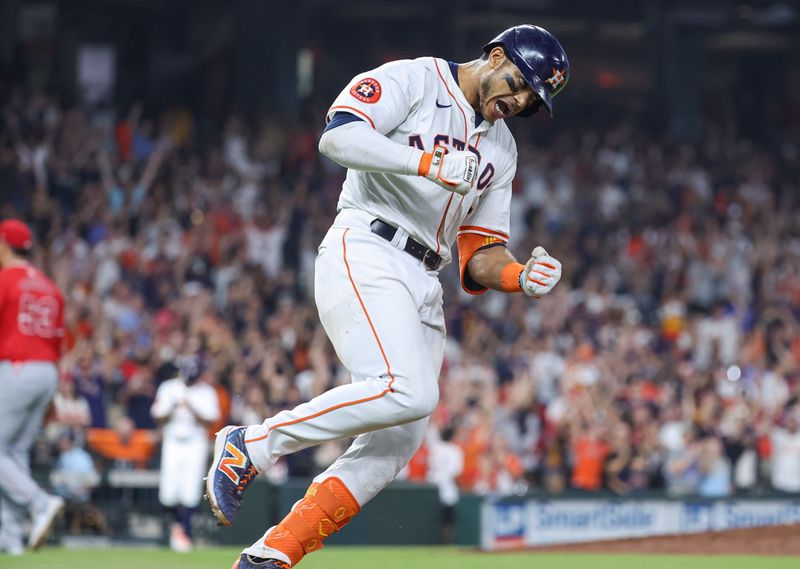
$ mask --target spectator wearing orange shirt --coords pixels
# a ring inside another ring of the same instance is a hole
[[[481,456],[478,463],[478,476],[472,491],[481,494],[509,495],[513,493],[524,493],[528,486],[524,481],[524,469],[520,457],[509,450],[506,440],[501,436],[493,436],[489,451]]]
[[[573,466],[571,480],[573,487],[584,490],[594,491],[600,489],[603,485],[603,474],[605,461],[610,451],[608,443],[603,440],[603,427],[595,423],[586,433],[576,438],[572,444],[573,460]]]

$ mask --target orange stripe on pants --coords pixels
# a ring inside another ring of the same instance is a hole
[[[382,392],[376,395],[350,402],[342,403],[323,410],[311,415],[282,423],[272,426],[266,434],[256,438],[245,440],[245,443],[251,443],[266,439],[271,431],[275,429],[300,423],[320,416],[341,408],[367,402],[381,398],[388,393],[392,392],[392,385],[395,379],[391,371],[391,367],[381,342],[368,311],[359,292],[356,284],[353,278],[350,266],[347,257],[346,238],[349,228],[344,231],[342,236],[343,252],[343,260],[346,267],[349,279],[371,329],[379,349],[387,368],[387,374],[391,379],[388,387]]]

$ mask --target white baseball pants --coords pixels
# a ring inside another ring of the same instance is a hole
[[[436,272],[429,271],[421,262],[370,231],[369,224],[375,217],[360,210],[346,209],[341,211],[320,246],[315,268],[315,297],[321,321],[342,363],[352,374],[352,384],[337,387],[291,410],[283,411],[259,425],[249,427],[246,432],[247,450],[259,471],[264,472],[281,456],[327,441],[358,435],[349,450],[314,481],[320,482],[332,476],[339,477],[362,506],[393,480],[421,445],[429,417],[438,402],[438,379],[443,357],[445,333],[441,286]],[[265,557],[264,552],[247,549],[249,553]],[[400,238],[397,247],[405,246]]]
[[[187,440],[165,439],[162,446],[162,452],[159,491],[159,500],[161,504],[167,507],[183,506],[189,508],[196,507],[200,502],[204,488],[203,479],[208,469],[209,443],[207,439]]]

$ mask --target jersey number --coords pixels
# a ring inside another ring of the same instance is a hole
[[[20,298],[17,322],[20,333],[27,336],[36,336],[48,339],[56,336],[56,323],[59,307],[57,299],[51,296],[41,296],[25,293]]]

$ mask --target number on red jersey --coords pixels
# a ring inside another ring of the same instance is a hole
[[[59,308],[58,300],[54,297],[47,295],[39,296],[29,293],[23,293],[20,297],[17,322],[20,333],[27,336],[36,336],[47,339],[54,338],[57,333],[56,327]]]

